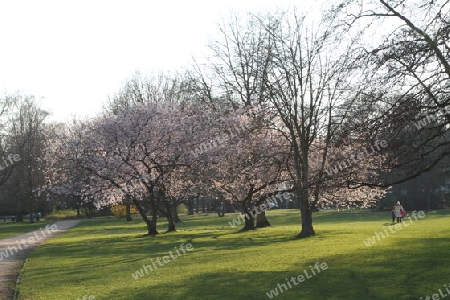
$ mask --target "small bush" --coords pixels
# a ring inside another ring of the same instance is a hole
[[[44,217],[48,220],[61,219],[65,219],[76,218],[77,216],[77,211],[73,209],[66,209],[62,210],[55,210],[49,214]]]
[[[111,207],[111,211],[114,216],[119,217],[126,217],[126,206],[124,205],[114,205]],[[137,208],[133,205],[132,204],[130,211],[131,209],[131,214],[137,214],[138,212]]]

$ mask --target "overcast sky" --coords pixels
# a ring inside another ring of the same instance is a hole
[[[72,115],[83,116],[88,115],[92,116],[99,113],[108,96],[113,95],[134,72],[139,71],[143,74],[153,71],[175,70],[190,65],[192,57],[201,57],[205,50],[208,39],[215,31],[216,25],[222,16],[228,15],[230,10],[253,12],[287,6],[293,0],[226,0],[218,1],[196,0],[167,0],[163,1],[139,0],[52,1],[47,0],[13,1],[0,0],[0,92],[9,94],[19,91],[36,96],[44,108],[49,109],[53,114],[52,120],[64,121],[70,119]]]

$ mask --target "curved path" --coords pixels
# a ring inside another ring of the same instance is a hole
[[[43,225],[40,229],[5,239],[0,240],[0,300],[8,300],[13,299],[16,283],[20,273],[20,271],[29,253],[34,249],[47,240],[58,235],[63,232],[79,224],[79,220],[67,220],[65,221],[60,221],[53,224],[43,223]]]

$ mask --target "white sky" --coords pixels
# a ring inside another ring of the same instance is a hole
[[[215,0],[166,0],[162,1],[128,0],[117,1],[109,0],[75,0],[69,1],[53,0],[0,0],[0,94],[9,94],[19,91],[36,96],[44,108],[54,113],[51,120],[66,121],[74,115],[81,116],[92,116],[99,113],[108,96],[119,90],[124,81],[136,71],[146,74],[152,71],[162,71],[179,69],[190,64],[192,56],[201,57],[206,48],[208,37],[215,32],[216,24],[232,9],[236,11],[247,10],[253,11],[284,6],[294,1],[299,6],[312,0]]]

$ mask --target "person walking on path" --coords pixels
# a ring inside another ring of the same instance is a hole
[[[400,205],[400,201],[397,201],[397,204],[395,206],[395,216],[397,219],[397,223],[400,223],[401,222],[403,217],[402,212],[404,210],[401,204]]]

